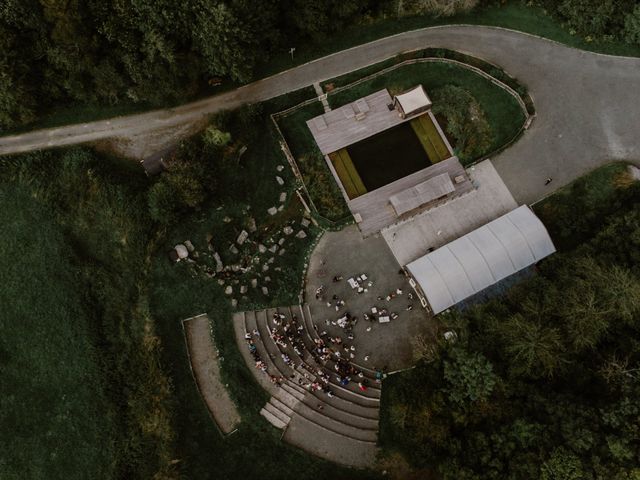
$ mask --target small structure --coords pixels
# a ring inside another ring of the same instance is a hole
[[[421,85],[419,85],[405,92],[394,97],[394,105],[401,118],[404,118],[428,111],[432,107],[432,102]]]
[[[412,278],[410,283],[422,300],[423,307],[428,305],[435,315],[469,297],[541,260],[556,251],[552,241],[544,225],[527,205],[523,205],[508,213],[410,263],[406,267]]]

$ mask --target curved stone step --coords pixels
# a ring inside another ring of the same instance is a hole
[[[348,413],[362,418],[376,420],[379,418],[379,403],[372,406],[365,406],[348,400],[336,395],[329,397],[322,391],[315,392],[309,392],[316,400],[332,406],[333,407]]]
[[[293,413],[293,408],[290,407],[281,401],[277,398],[273,396],[269,399],[269,403],[273,404],[273,405],[281,411],[285,413],[290,418]]]
[[[288,426],[288,422],[286,423],[265,408],[263,407],[259,413],[265,418],[275,427],[280,429],[284,429]]]
[[[260,386],[269,393],[273,395],[277,390],[277,386],[271,383],[266,375],[261,371],[255,368],[253,359],[249,351],[247,343],[244,336],[247,331],[246,326],[245,313],[236,313],[233,317],[234,328],[237,345],[244,359],[247,366]],[[276,368],[271,364],[268,358],[264,360],[273,372]],[[260,349],[258,347],[258,353],[260,353]]]
[[[328,430],[352,439],[365,442],[377,443],[377,430],[363,429],[347,424],[325,415],[311,408],[306,404],[302,402],[297,405],[294,411],[294,415],[300,415],[312,422]]]
[[[309,453],[342,465],[359,468],[370,468],[375,462],[377,450],[375,443],[358,441],[325,429],[299,415],[294,415],[283,436],[284,440],[291,444],[300,448]]]
[[[260,342],[268,353],[269,357],[276,366],[277,368],[285,378],[290,378],[294,373],[293,369],[287,365],[282,359],[280,351],[275,343],[271,338],[267,329],[265,320],[266,318],[266,311],[263,310],[256,312],[254,327],[259,331],[260,335],[259,340],[256,340],[256,344]],[[251,328],[248,322],[247,328]]]
[[[362,430],[371,430],[377,432],[378,428],[378,418],[368,418],[353,414],[340,408],[334,407],[323,399],[319,399],[313,396],[308,395],[304,398],[303,403],[313,410],[324,416],[328,417],[343,424],[349,425]],[[323,408],[319,409],[319,404]]]
[[[286,424],[284,425],[288,424],[291,418],[288,414],[278,408],[275,403],[271,403],[270,401],[264,405],[263,409],[269,412],[276,417]]]

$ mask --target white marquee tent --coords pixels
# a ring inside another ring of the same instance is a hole
[[[406,267],[426,298],[435,315],[509,276],[537,262],[556,251],[545,227],[528,206],[523,205],[473,231],[410,263]]]

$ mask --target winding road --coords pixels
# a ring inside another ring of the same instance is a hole
[[[175,108],[87,123],[35,131],[19,135],[0,137],[0,155],[113,138],[129,139],[173,128],[187,132],[190,125],[199,123],[210,113],[268,99],[369,65],[406,51],[427,47],[441,47],[461,51],[499,65],[527,86],[536,106],[537,118],[519,141],[493,159],[493,163],[518,202],[531,203],[597,166],[616,160],[639,161],[640,157],[640,58],[607,56],[578,50],[544,39],[518,32],[498,28],[473,26],[446,26],[415,30],[388,37],[333,54],[228,92]],[[544,180],[549,176],[554,181],[546,187]]]

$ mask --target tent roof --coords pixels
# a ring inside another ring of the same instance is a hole
[[[409,115],[413,112],[430,106],[431,102],[429,98],[421,85],[419,85],[414,88],[404,93],[400,94],[395,97],[405,115]]]
[[[545,227],[528,206],[523,205],[475,230],[424,256],[407,265],[408,270],[421,287],[434,313],[440,312],[555,252],[555,248]]]

